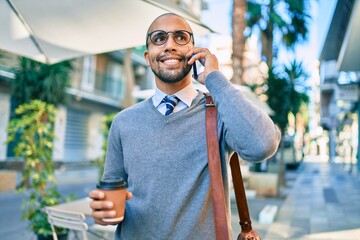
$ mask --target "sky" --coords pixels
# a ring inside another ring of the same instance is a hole
[[[230,35],[231,33],[231,22],[232,6],[233,0],[205,0],[208,4],[209,9],[202,12],[201,20],[212,29],[216,32],[221,34]]]
[[[296,59],[303,61],[303,65],[310,71],[316,62],[321,52],[323,43],[326,36],[331,18],[336,4],[336,0],[313,0],[312,2],[311,9],[312,21],[310,25],[309,40],[305,43],[297,46],[295,52]],[[231,36],[231,17],[233,0],[206,0],[210,9],[202,12],[201,21],[218,33]],[[292,57],[288,52],[284,51],[278,55],[281,58],[283,62],[288,62]]]

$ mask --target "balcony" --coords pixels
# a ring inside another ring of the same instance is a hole
[[[120,72],[117,74],[110,74],[98,71],[94,71],[93,69],[83,69],[79,68],[74,71],[74,76],[72,80],[72,87],[67,90],[68,93],[74,96],[76,100],[84,99],[109,105],[119,107],[121,102],[123,98],[126,85],[125,79]]]

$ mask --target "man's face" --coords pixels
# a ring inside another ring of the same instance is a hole
[[[163,82],[168,83],[175,83],[179,82],[185,78],[189,73],[191,69],[191,66],[187,64],[188,58],[187,60],[185,56],[188,51],[193,48],[193,39],[191,39],[189,43],[185,45],[180,45],[175,42],[173,38],[173,34],[170,33],[166,42],[162,45],[156,45],[151,42],[149,38],[147,39],[148,43],[148,50],[144,54],[147,65],[151,68],[157,79]],[[158,18],[152,25],[149,32],[160,30],[167,32],[172,32],[180,30],[185,30],[192,32],[190,28],[186,22],[182,19],[176,16],[172,15],[169,15]]]

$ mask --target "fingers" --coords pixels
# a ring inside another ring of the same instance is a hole
[[[89,193],[89,197],[94,200],[90,202],[90,207],[92,210],[92,215],[96,223],[103,225],[114,224],[118,223],[117,222],[113,222],[109,223],[102,220],[104,218],[113,218],[116,216],[116,212],[113,209],[114,206],[112,201],[104,201],[105,195],[102,191],[94,190]],[[130,192],[126,192],[126,200],[133,198],[133,194]]]
[[[89,197],[94,200],[90,202],[90,207],[92,210],[92,215],[95,221],[100,224],[104,225],[109,224],[101,220],[103,218],[111,218],[115,217],[116,212],[113,210],[112,211],[113,205],[114,204],[110,201],[103,201],[104,197],[105,199],[105,195],[102,191],[94,190],[89,193]]]
[[[212,55],[210,51],[208,49],[202,48],[192,48],[186,55],[186,57],[189,59],[188,64],[190,65],[192,64],[197,60],[203,65],[205,66],[205,60],[206,60],[208,56]]]
[[[89,197],[94,200],[90,202],[90,207],[91,207],[93,211],[97,211],[103,209],[110,209],[113,207],[113,203],[110,201],[101,201],[105,198],[105,194],[102,191],[94,190],[89,193]]]
[[[104,225],[109,224],[105,222],[101,220],[104,218],[113,218],[117,215],[116,214],[115,210],[111,209],[113,208],[113,203],[110,201],[97,201],[99,200],[90,202],[90,206],[92,209],[92,215],[95,221],[100,224]]]
[[[100,200],[105,198],[105,194],[101,191],[97,190],[93,190],[89,193],[89,197],[94,200]]]
[[[130,192],[126,192],[126,200],[131,200],[129,199],[133,198],[133,194]]]
[[[189,65],[193,64],[196,60],[200,62],[204,67],[204,72],[200,73],[198,78],[197,81],[201,82],[199,83],[204,83],[206,76],[210,73],[214,71],[218,71],[219,69],[219,65],[217,57],[208,50],[209,49],[203,48],[192,48],[194,49],[190,49],[186,56],[189,60],[188,63]]]
[[[94,211],[93,210],[92,215],[94,219],[99,219],[97,220],[102,221],[103,218],[115,218],[116,216],[116,211],[114,210],[110,210],[108,211]]]
[[[101,201],[105,198],[105,194],[102,191],[94,190],[89,193],[89,197],[94,200],[90,202],[90,206],[94,211],[99,210],[103,210],[112,209],[113,207],[113,202],[109,201]],[[129,200],[133,198],[133,194],[130,192],[126,192],[126,200]]]

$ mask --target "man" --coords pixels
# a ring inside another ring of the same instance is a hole
[[[122,111],[114,118],[109,135],[109,141],[103,180],[124,177],[128,182],[126,210],[124,220],[117,226],[116,239],[214,239],[213,213],[211,200],[205,129],[205,98],[203,93],[194,89],[190,72],[192,64],[197,60],[205,67],[197,80],[206,86],[215,101],[218,111],[218,127],[220,151],[228,214],[230,214],[229,185],[226,169],[229,154],[235,149],[244,160],[257,161],[267,159],[275,153],[280,139],[280,134],[277,128],[266,114],[251,104],[219,71],[218,59],[205,48],[195,48],[192,30],[186,21],[178,15],[169,13],[159,16],[149,27],[146,40],[148,49],[143,53],[147,63],[155,75],[156,91],[153,97]],[[107,224],[100,219],[114,216],[111,202],[101,200],[105,196],[95,189],[89,195],[94,201],[90,204],[93,211],[93,217],[97,223]],[[166,95],[173,100],[163,100]]]

